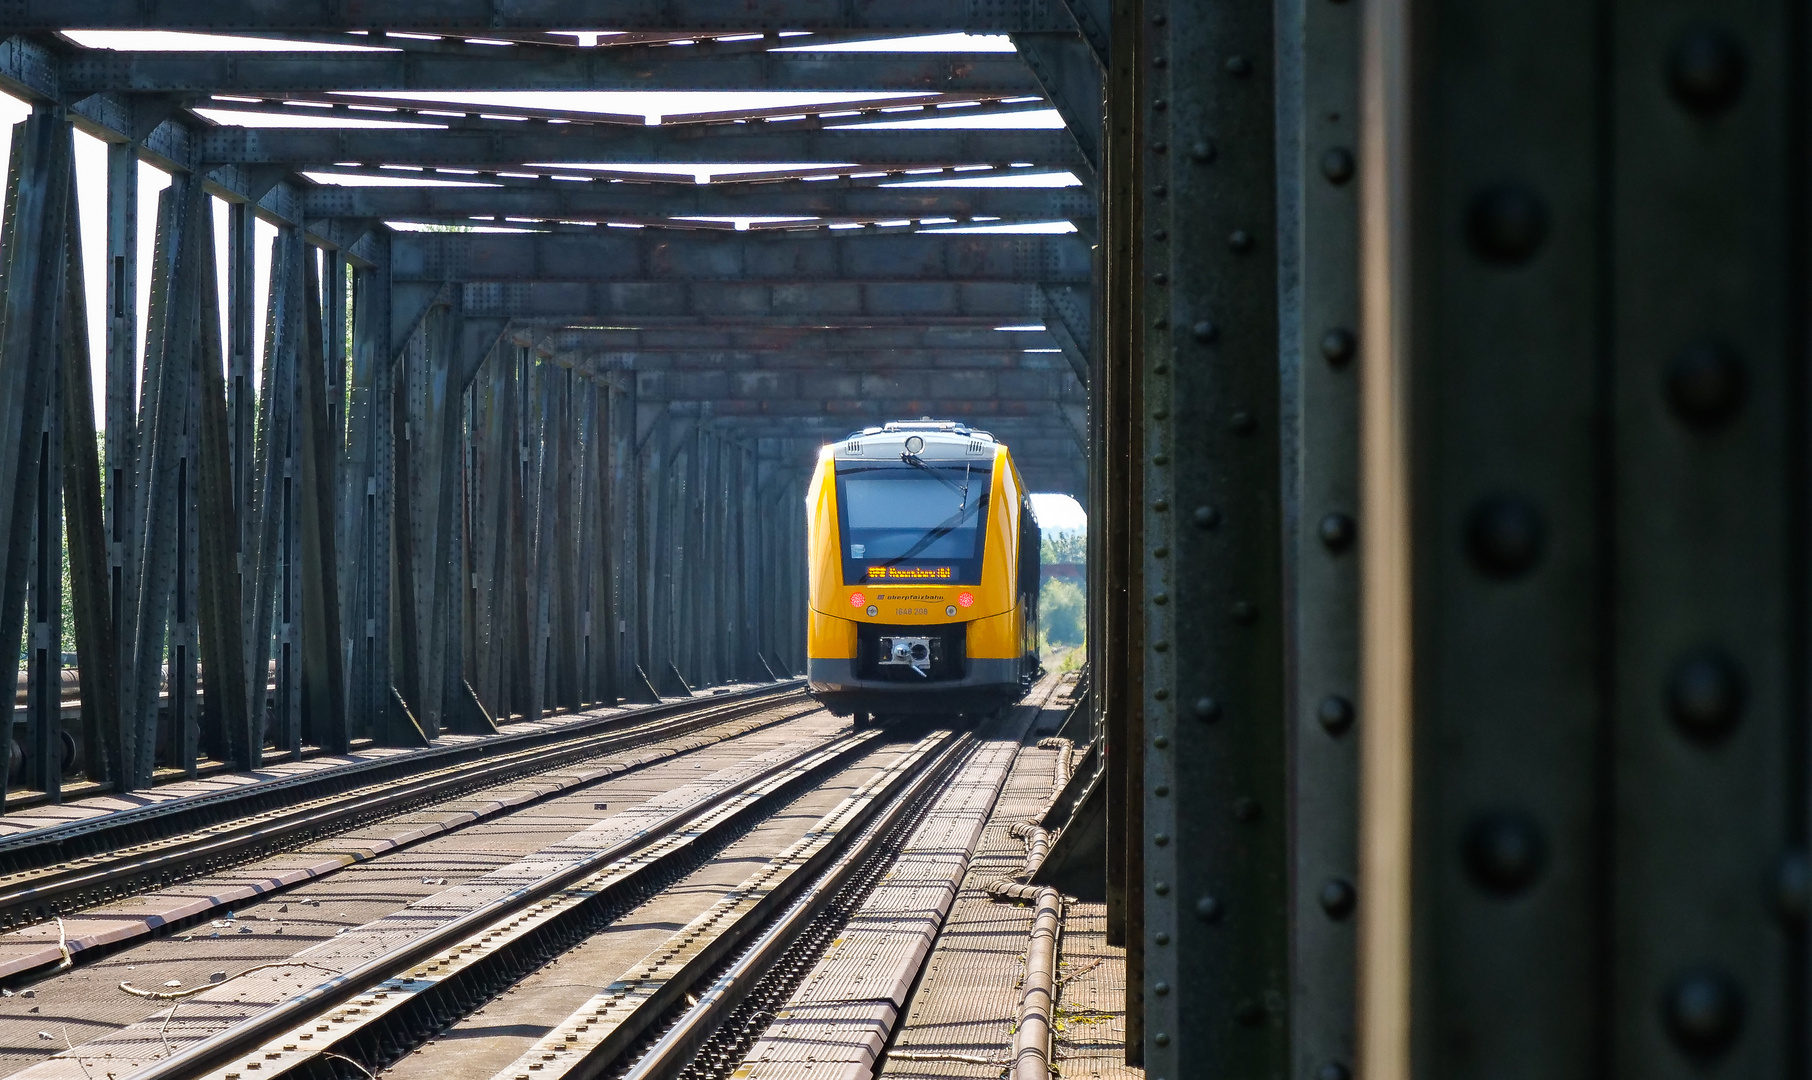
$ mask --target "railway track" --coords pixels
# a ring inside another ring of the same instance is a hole
[[[672,808],[611,845],[301,991],[185,1049],[120,1076],[120,1080],[261,1080],[277,1077],[364,1076],[398,1058],[698,865],[715,849],[884,741],[884,733],[870,729],[799,750],[737,783]],[[763,977],[785,959],[816,947],[810,929],[822,930],[849,906],[851,889],[872,885],[884,870],[891,848],[960,762],[974,736],[938,729],[903,747],[811,828],[635,966],[636,974],[604,988],[501,1076],[602,1076],[614,1067],[636,1077],[674,1077]],[[273,966],[306,966],[308,952]]]
[[[240,864],[369,822],[522,778],[634,747],[672,739],[767,710],[775,711],[775,722],[814,709],[796,681],[710,699],[652,707],[621,716],[603,717],[385,759],[363,761],[295,777],[37,830],[0,841],[0,929],[11,929]]]

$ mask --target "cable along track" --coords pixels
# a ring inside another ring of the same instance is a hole
[[[25,866],[0,877],[0,928],[11,929],[150,888],[157,888],[297,847],[312,840],[520,778],[797,703],[803,712],[815,709],[795,682],[735,695],[639,710],[624,716],[605,717],[336,768],[223,793],[46,828],[0,842],[0,866]],[[63,854],[78,847],[87,854]]]

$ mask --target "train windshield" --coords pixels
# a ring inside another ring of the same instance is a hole
[[[845,583],[980,584],[989,491],[992,483],[992,462],[938,462],[907,455],[897,462],[837,462],[836,478]]]

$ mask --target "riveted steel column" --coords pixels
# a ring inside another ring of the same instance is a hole
[[[1358,737],[1353,729],[1357,686],[1357,375],[1354,368],[1358,306],[1356,139],[1360,16],[1355,5],[1324,0],[1286,0],[1277,7],[1278,222],[1281,491],[1284,535],[1285,702],[1291,762],[1291,1075],[1306,1079],[1353,1066]]]
[[[126,593],[127,538],[135,511],[132,507],[132,470],[136,453],[138,369],[137,330],[138,165],[135,148],[126,142],[107,144],[108,173],[106,227],[106,363],[103,425],[105,502],[109,605],[116,653],[114,672],[120,675],[125,640],[122,635]],[[108,718],[113,728],[111,742],[122,746],[125,718],[122,714]],[[108,779],[117,781],[123,773],[124,758],[112,758]]]
[[[1143,108],[1145,336],[1142,439],[1134,444],[1144,475],[1145,726],[1145,1064],[1149,1076],[1286,1076],[1289,1066],[1288,793],[1286,782],[1280,505],[1274,25],[1269,6],[1146,3],[1146,51],[1135,59],[1148,79]]]
[[[312,253],[305,250],[304,294],[305,332],[298,344],[303,351],[299,382],[301,464],[298,470],[301,623],[301,728],[303,741],[333,753],[345,753],[351,741],[346,702],[336,505],[338,465],[344,442],[343,411],[344,350],[340,335],[344,326],[342,264],[332,256],[325,260],[329,283],[337,293],[326,296],[326,313]]]
[[[1649,5],[1615,2],[1612,8],[1610,249],[1614,520],[1610,544],[1616,646],[1611,661],[1611,814],[1617,828],[1606,933],[1616,1011],[1607,1054],[1621,1077],[1805,1076],[1808,1023],[1805,905],[1807,662],[1807,11],[1805,5],[1749,3]],[[1549,877],[1563,881],[1570,860],[1557,837]]]

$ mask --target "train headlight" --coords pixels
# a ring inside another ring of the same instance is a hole
[[[866,613],[868,616],[873,617],[878,615],[878,607],[874,605],[869,605],[866,609]]]
[[[948,605],[946,608],[946,615],[953,618],[957,613],[957,609],[955,605]]]

